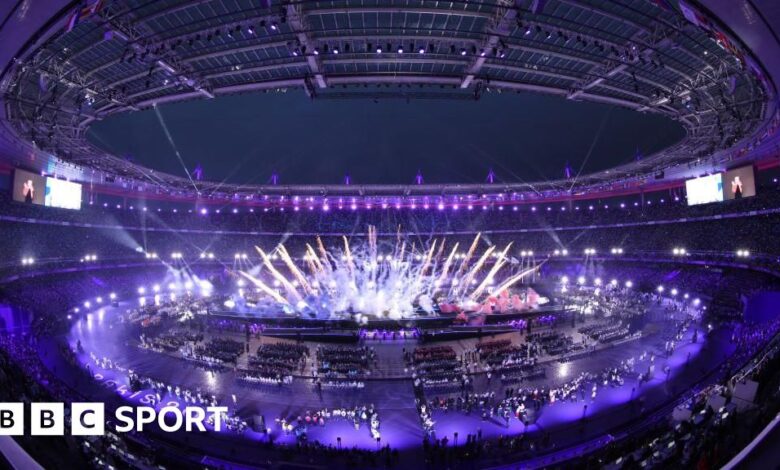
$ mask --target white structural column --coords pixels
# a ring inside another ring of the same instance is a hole
[[[309,36],[305,24],[305,19],[302,12],[301,4],[286,4],[287,22],[295,33],[298,40],[303,48],[304,46],[306,51],[305,55],[310,70],[319,88],[326,88],[327,84],[322,71],[322,66],[318,56],[314,54],[315,48],[313,41]]]
[[[498,10],[497,18],[492,25],[489,25],[487,38],[477,52],[477,56],[468,68],[467,73],[461,83],[461,88],[467,88],[471,85],[483,66],[491,50],[499,46],[501,36],[508,36],[517,17],[516,0],[504,0],[504,6]]]

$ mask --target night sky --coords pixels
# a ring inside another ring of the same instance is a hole
[[[535,94],[487,93],[479,100],[430,100],[310,99],[301,91],[282,93],[250,94],[164,105],[158,107],[180,156],[190,171],[201,163],[205,179],[235,183],[268,183],[274,170],[279,174],[281,184],[341,184],[348,173],[353,184],[412,183],[419,169],[427,183],[483,183],[491,167],[500,182],[537,181],[562,177],[567,160],[576,174],[584,162],[583,173],[601,170],[632,160],[638,148],[645,156],[679,141],[685,133],[677,123],[656,115],[637,113],[626,109]],[[112,153],[165,172],[185,176],[184,170],[154,110],[116,115],[92,126],[87,137]],[[592,144],[593,152],[585,162]]]

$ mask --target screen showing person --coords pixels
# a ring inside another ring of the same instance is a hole
[[[723,183],[722,174],[719,173],[686,181],[686,190],[688,205],[704,204],[714,202],[719,202],[723,200]]]
[[[24,170],[16,169],[14,173],[12,192],[12,200],[19,202],[42,205],[44,204],[46,187],[45,178],[35,173],[29,172]]]
[[[726,200],[739,199],[746,197],[751,197],[756,195],[755,178],[753,166],[746,166],[729,170],[724,173],[724,196]]]
[[[80,209],[82,198],[82,185],[80,184],[53,178],[46,178],[46,185],[45,206],[69,209]]]

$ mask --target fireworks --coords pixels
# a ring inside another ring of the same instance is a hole
[[[445,258],[445,240],[435,240],[417,250],[399,235],[387,255],[380,254],[376,230],[369,226],[367,242],[353,247],[345,236],[340,250],[329,251],[320,239],[316,239],[316,249],[307,243],[300,269],[283,244],[274,251],[284,265],[284,272],[272,263],[271,256],[256,246],[263,263],[251,271],[240,271],[241,275],[256,286],[257,292],[267,296],[290,313],[307,313],[325,318],[341,313],[365,315],[381,318],[398,319],[407,318],[419,313],[433,314],[437,303],[445,302],[466,309],[476,309],[480,300],[489,293],[497,295],[505,291],[537,269],[538,265],[518,272],[510,268],[517,263],[509,255],[511,243],[499,251],[495,246],[488,246],[471,268],[470,263],[479,246],[481,235],[477,235],[466,253],[458,253],[459,244],[455,243]],[[495,284],[495,277],[505,272],[508,277]]]

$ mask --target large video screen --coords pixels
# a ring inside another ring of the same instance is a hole
[[[707,203],[723,201],[723,180],[722,175],[720,173],[686,181],[686,189],[688,205],[706,204]]]
[[[47,178],[46,183],[45,206],[69,209],[80,209],[82,198],[82,188],[81,184],[53,178]]]
[[[43,205],[45,200],[46,183],[45,182],[46,178],[37,174],[23,170],[15,169],[12,190],[12,198],[14,201],[34,204]]]
[[[738,199],[746,197],[751,197],[756,195],[756,190],[754,170],[753,166],[746,166],[729,170],[724,173],[724,198],[727,200]]]

